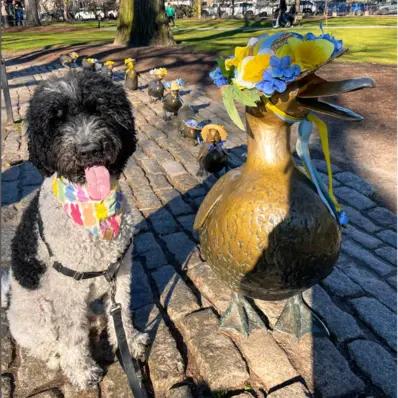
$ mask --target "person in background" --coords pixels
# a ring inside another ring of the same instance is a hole
[[[6,0],[5,3],[5,7],[8,18],[8,21],[10,25],[13,25],[15,22],[15,10],[13,2],[13,0]]]
[[[18,26],[23,26],[23,7],[21,2],[20,1],[16,1],[15,4],[15,25]]]
[[[168,19],[169,24],[170,24],[173,26],[175,26],[175,11],[174,7],[169,4],[171,3],[167,3],[166,10],[165,8],[166,15]]]

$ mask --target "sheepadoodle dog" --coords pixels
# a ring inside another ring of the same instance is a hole
[[[117,349],[117,341],[112,319],[110,315],[110,285],[104,276],[87,279],[69,277],[60,272],[64,267],[79,273],[106,270],[112,264],[120,264],[116,282],[116,302],[122,303],[122,317],[130,351],[134,357],[143,357],[149,337],[133,328],[130,313],[130,289],[132,260],[132,239],[136,222],[118,183],[119,176],[136,147],[134,123],[131,107],[122,88],[115,85],[110,79],[91,72],[70,72],[65,78],[46,81],[37,88],[31,100],[28,112],[28,146],[31,161],[45,177],[41,188],[24,213],[12,244],[12,265],[10,273],[10,305],[8,315],[11,334],[19,345],[25,347],[31,355],[45,361],[50,369],[61,369],[76,387],[84,389],[98,383],[102,375],[102,370],[91,357],[89,346],[89,306],[96,299],[104,300],[108,320],[107,325],[110,344]]]

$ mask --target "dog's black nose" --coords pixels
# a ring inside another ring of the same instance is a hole
[[[94,142],[88,142],[80,145],[78,149],[81,155],[86,156],[96,153],[97,153],[102,150],[102,147],[100,143]]]

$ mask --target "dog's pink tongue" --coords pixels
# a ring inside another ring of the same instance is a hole
[[[93,166],[85,169],[85,175],[87,183],[87,190],[89,195],[91,199],[96,200],[103,200],[109,193],[111,188],[110,177],[109,171],[103,166]]]

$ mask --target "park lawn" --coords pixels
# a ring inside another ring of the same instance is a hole
[[[346,62],[366,62],[386,64],[396,64],[397,51],[396,46],[396,17],[342,17],[329,19],[324,25],[325,31],[334,35],[344,41],[345,46],[349,48],[349,52],[345,54],[341,61]],[[280,29],[272,29],[270,20],[249,23],[247,27],[243,20],[193,20],[178,20],[173,32],[175,38],[177,42],[194,50],[217,53],[224,55],[230,54],[235,46],[245,45],[250,37],[278,31]],[[116,22],[102,22],[101,29],[97,29],[97,21],[88,22],[68,24],[64,23],[56,24],[42,28],[32,28],[21,31],[4,32],[2,39],[2,48],[6,54],[43,48],[65,47],[83,44],[108,44],[112,42],[115,34]],[[320,19],[307,19],[302,24],[291,29],[302,33],[311,32],[320,32],[319,25]]]
[[[68,24],[66,23],[59,23],[49,26],[28,29],[20,31],[5,32],[2,36],[2,50],[6,52],[15,52],[31,50],[35,50],[43,48],[65,47],[83,44],[93,44],[100,43],[107,44],[112,42],[115,36],[116,22],[102,22],[99,30],[96,21],[89,22]]]
[[[323,23],[324,31],[342,40],[349,50],[340,61],[346,62],[365,62],[387,64],[396,64],[397,58],[396,17],[345,17],[330,19]],[[220,23],[214,20],[209,24],[199,20],[195,23],[180,22],[174,32],[174,37],[179,43],[188,46],[197,51],[214,52],[227,55],[233,51],[233,47],[245,45],[250,37],[262,34],[280,31],[280,29],[271,29],[269,21],[251,24],[245,28],[243,21],[228,21],[228,24]],[[320,32],[319,20],[306,20],[301,26],[297,26],[290,29],[304,34],[308,32]],[[226,28],[220,31],[220,25]],[[290,31],[287,28],[282,31]]]

